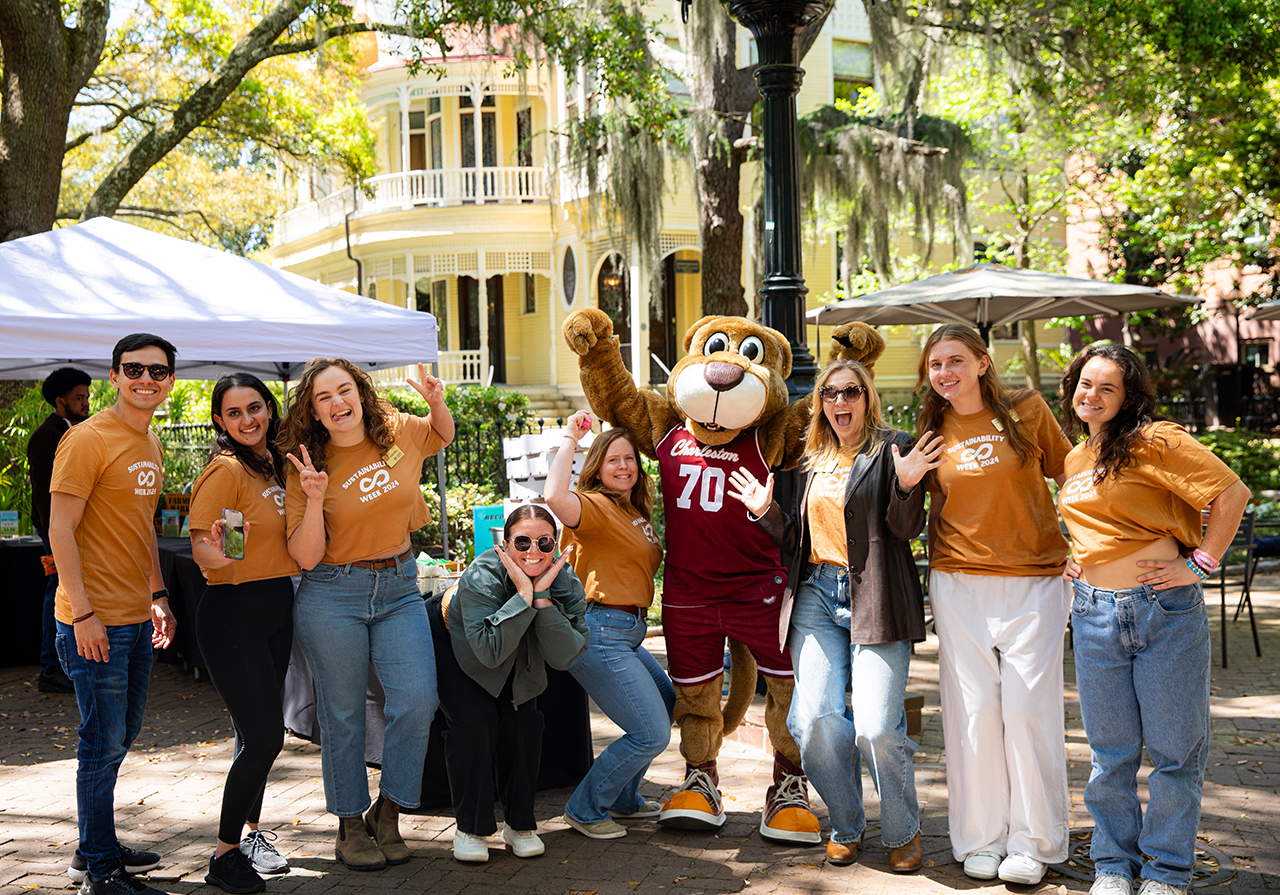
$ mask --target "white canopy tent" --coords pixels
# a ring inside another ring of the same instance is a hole
[[[59,366],[74,365],[99,378],[106,377],[114,344],[127,333],[146,331],[166,338],[178,347],[178,376],[206,380],[231,370],[246,370],[268,380],[289,380],[315,356],[343,356],[367,369],[437,362],[437,325],[434,316],[372,300],[249,260],[106,218],[97,218],[85,223],[0,244],[0,379],[39,379]]]

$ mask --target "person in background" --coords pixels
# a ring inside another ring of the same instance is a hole
[[[429,728],[438,704],[430,630],[417,582],[417,566],[410,548],[410,534],[431,521],[419,484],[424,460],[451,443],[455,429],[441,382],[418,367],[419,379],[407,382],[425,398],[431,413],[425,419],[396,411],[378,395],[368,374],[343,358],[316,358],[303,369],[281,428],[279,450],[290,459],[286,489],[286,529],[289,553],[304,571],[293,605],[295,633],[315,678],[327,810],[340,818],[334,853],[349,869],[372,871],[409,861],[410,853],[398,828],[400,809],[419,806]],[[383,712],[387,721],[379,795],[371,806],[365,762],[365,704],[370,662],[387,696]]]
[[[547,505],[564,525],[560,546],[574,553],[573,570],[584,586],[587,600],[585,618],[589,634],[587,651],[568,670],[596,703],[624,733],[600,754],[565,806],[564,821],[591,839],[613,839],[627,834],[616,818],[657,818],[662,803],[640,797],[638,790],[650,763],[669,745],[675,694],[666,672],[641,644],[648,633],[646,611],[654,597],[654,577],[662,560],[662,547],[652,527],[653,481],[641,466],[630,433],[619,427],[598,435],[586,455],[576,490],[569,489],[575,449],[594,422],[589,411],[579,411],[569,418],[564,438],[549,471],[545,491]]]
[[[801,478],[797,481],[789,515],[774,501],[772,474],[763,485],[745,467],[730,473],[730,495],[741,501],[781,551],[789,569],[781,614],[780,642],[790,650],[795,670],[795,689],[787,724],[800,747],[803,769],[827,805],[832,829],[826,856],[832,865],[854,863],[866,826],[860,763],[865,759],[879,795],[881,837],[893,872],[912,872],[923,866],[913,762],[916,745],[908,738],[904,702],[912,645],[925,639],[923,596],[910,545],[925,524],[923,477],[941,463],[942,439],[925,432],[919,441],[886,425],[869,370],[857,362],[837,360],[829,364],[817,378]]]
[[[541,506],[523,505],[511,512],[505,521],[503,547],[483,551],[464,572],[456,588],[428,600],[442,707],[448,724],[444,736],[446,761],[456,821],[452,850],[456,861],[485,862],[489,856],[485,838],[497,831],[494,813],[495,777],[504,812],[503,842],[521,859],[542,855],[545,847],[536,831],[534,800],[542,748],[543,718],[535,699],[547,687],[546,664],[563,671],[571,667],[587,648],[587,630],[584,622],[585,596],[582,584],[567,563],[571,547],[555,559],[556,527],[554,517]]]
[[[1039,392],[1010,390],[1000,379],[982,338],[969,326],[951,323],[932,331],[919,360],[917,388],[923,398],[917,428],[944,438],[946,462],[928,476],[930,580],[928,588],[939,640],[939,673],[949,801],[949,830],[953,853],[969,877],[1030,885],[1040,883],[1048,864],[1065,860],[1068,853],[1068,799],[1063,690],[1063,650],[1069,603],[1061,576],[1068,555],[1046,479],[1063,480],[1063,462],[1071,447]]]
[[[133,876],[159,865],[159,854],[131,849],[117,842],[114,815],[114,790],[120,765],[142,726],[155,647],[168,647],[177,629],[161,574],[153,519],[163,482],[163,447],[149,426],[155,410],[166,400],[174,382],[175,347],[156,335],[140,333],[124,337],[114,346],[109,381],[118,392],[115,404],[66,432],[58,447],[52,475],[49,538],[60,576],[56,607],[57,631],[55,644],[62,667],[72,681],[80,714],[76,788],[79,843],[68,874],[81,880],[80,895],[154,895],[158,892]]]
[[[87,373],[73,367],[63,367],[53,371],[41,384],[41,394],[53,410],[32,434],[26,447],[31,488],[32,520],[35,533],[42,539],[45,555],[52,556],[48,535],[50,508],[50,485],[57,446],[70,427],[87,419],[89,415],[89,388],[92,380]],[[56,622],[54,615],[58,578],[55,570],[48,574],[42,609],[42,632],[38,689],[43,692],[74,693],[71,681],[62,670],[55,650]]]
[[[1140,895],[1185,895],[1192,877],[1210,730],[1210,636],[1202,586],[1230,547],[1251,493],[1231,469],[1177,424],[1153,419],[1157,401],[1147,370],[1136,354],[1120,345],[1090,345],[1074,358],[1061,379],[1061,414],[1070,435],[1089,434],[1066,458],[1066,480],[1059,494],[1059,509],[1072,538],[1073,559],[1066,570],[1073,587],[1073,649],[1082,717],[1092,756],[1092,770],[1083,798],[1095,824],[1090,846],[1096,874],[1090,895],[1132,895],[1135,880],[1141,879]],[[1137,780],[1144,745],[1152,763],[1145,814],[1139,800]],[[1202,534],[1201,510],[1208,506],[1208,520]]]
[[[293,641],[293,576],[300,570],[289,553],[285,532],[285,461],[275,444],[279,426],[278,405],[265,383],[249,373],[234,373],[219,378],[211,395],[211,417],[216,430],[214,455],[193,486],[189,526],[194,558],[209,582],[197,609],[197,642],[212,681],[227,707],[236,733],[234,758],[225,783],[217,843],[204,881],[238,895],[262,891],[266,885],[259,873],[283,873],[289,865],[272,844],[275,834],[258,829],[266,781],[284,738],[282,693]],[[243,559],[226,557],[224,508],[241,512],[244,519]],[[250,833],[240,838],[246,823]]]

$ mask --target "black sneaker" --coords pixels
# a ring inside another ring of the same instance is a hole
[[[121,867],[104,877],[97,880],[87,873],[79,889],[79,895],[168,895],[147,885]]]
[[[205,882],[218,887],[234,895],[248,895],[264,891],[267,884],[254,869],[247,856],[238,848],[233,848],[219,857],[210,858],[209,870],[205,877]]]
[[[140,874],[157,868],[160,864],[160,855],[154,852],[138,851],[118,843],[117,847],[119,851],[124,869],[128,874]],[[80,850],[77,847],[68,870],[68,875],[73,881],[80,882],[84,881],[88,875],[88,865]]]
[[[68,694],[74,693],[74,687],[70,679],[61,670],[51,674],[40,673],[37,687],[40,692]]]

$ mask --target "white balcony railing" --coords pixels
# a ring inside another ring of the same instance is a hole
[[[360,190],[345,189],[288,212],[277,219],[273,239],[274,245],[281,245],[342,223],[345,215],[353,210],[357,216],[420,207],[441,207],[474,204],[530,204],[546,200],[548,195],[545,169],[538,167],[494,167],[481,169],[471,168],[420,170],[377,176],[366,181],[366,186],[372,189],[373,197],[369,198]]]
[[[481,384],[484,379],[484,366],[482,362],[483,352],[478,350],[472,351],[443,351],[439,353],[439,378],[447,384]]]

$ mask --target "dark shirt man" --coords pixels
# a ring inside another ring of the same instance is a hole
[[[50,497],[49,489],[57,445],[71,426],[88,418],[90,375],[73,367],[63,367],[52,372],[42,385],[42,395],[54,410],[32,434],[27,449],[29,476],[32,488],[32,521],[37,535],[43,540],[45,555],[52,555],[48,539]],[[62,670],[55,651],[55,631],[54,606],[58,581],[56,573],[47,578],[42,609],[42,633],[38,689],[45,692],[73,693],[71,681]]]

